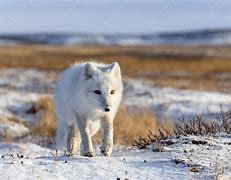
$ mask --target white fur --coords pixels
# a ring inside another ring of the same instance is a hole
[[[122,93],[122,83],[120,69],[118,63],[108,64],[110,65],[92,62],[76,64],[65,71],[62,74],[55,89],[54,96],[55,106],[58,124],[56,135],[56,143],[58,150],[66,147],[71,154],[75,154],[81,142],[81,151],[84,156],[94,156],[91,137],[94,134],[102,127],[103,131],[103,139],[101,148],[101,152],[106,156],[110,156],[113,144],[113,120],[120,104]],[[102,93],[99,95],[93,91],[98,90]],[[110,112],[105,112],[106,107],[110,109]],[[114,94],[110,94],[112,90],[114,90]]]

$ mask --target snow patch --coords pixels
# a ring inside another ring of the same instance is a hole
[[[152,109],[159,118],[165,118],[175,120],[183,115],[188,116],[192,116],[196,114],[204,115],[208,115],[210,112],[215,114],[220,112],[220,105],[222,105],[224,111],[227,111],[231,109],[231,94],[225,94],[217,92],[210,92],[190,90],[181,90],[173,88],[167,87],[158,87],[145,82],[137,81],[133,81],[125,81],[124,86],[124,101],[126,105],[131,106],[144,107],[148,107]]]
[[[12,138],[21,137],[29,133],[29,129],[22,124],[10,121],[6,119],[7,120],[1,120],[0,123],[0,137],[3,138]]]

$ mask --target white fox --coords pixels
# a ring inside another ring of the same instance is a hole
[[[85,62],[87,63],[76,64],[72,66],[63,73],[60,78],[55,89],[54,96],[55,106],[58,123],[57,125],[56,140],[57,149],[67,148],[68,152],[73,156],[76,152],[81,142],[81,154],[85,156],[92,157],[95,155],[93,149],[91,137],[102,127],[103,133],[103,137],[102,144],[100,148],[103,155],[110,156],[112,152],[113,140],[113,120],[117,112],[122,96],[122,84],[120,68],[117,62],[110,64],[103,64],[92,62]]]

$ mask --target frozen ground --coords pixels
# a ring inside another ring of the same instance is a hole
[[[78,156],[74,157],[64,157],[62,152],[58,152],[58,158],[54,150],[46,148],[35,140],[30,140],[7,144],[0,143],[0,175],[1,179],[13,179],[17,178],[26,179],[111,179],[119,178],[123,179],[126,177],[130,179],[214,179],[216,169],[222,169],[222,179],[231,179],[231,153],[231,138],[227,136],[209,137],[195,137],[191,136],[170,140],[175,143],[167,147],[160,144],[151,145],[147,150],[126,150],[119,146],[115,148],[112,157],[108,158],[99,155],[95,158],[86,158]],[[31,124],[38,123],[39,118],[39,114],[30,114],[26,113],[33,103],[43,96],[51,93],[57,79],[57,74],[52,72],[41,72],[36,70],[14,69],[7,70],[0,70],[0,135],[9,134],[13,137],[19,137],[28,134],[29,130],[24,124],[25,122]],[[216,92],[209,92],[186,90],[181,90],[160,87],[139,81],[134,81],[130,80],[124,82],[124,103],[129,106],[143,107],[142,106],[151,108],[159,118],[166,118],[174,120],[181,115],[191,116],[196,113],[205,114],[211,113],[215,114],[220,111],[219,104],[222,104],[224,110],[229,110],[231,106],[231,94],[223,94]],[[199,139],[207,143],[196,145],[191,142]],[[164,152],[153,152],[157,146],[161,146]],[[191,172],[192,167],[199,171],[198,173]]]
[[[63,156],[61,151],[56,154],[55,150],[45,148],[38,145],[37,144],[27,143],[0,144],[0,165],[1,169],[0,174],[1,179],[87,179],[117,179],[115,178],[143,179],[214,179],[216,174],[220,174],[221,179],[231,179],[231,140],[227,137],[201,137],[187,136],[176,139],[168,139],[175,144],[168,146],[163,143],[150,145],[148,149],[142,150],[127,150],[119,148],[115,148],[111,158],[104,157],[99,154],[94,158],[88,158],[80,156],[70,157]],[[161,145],[162,151],[160,152],[155,152],[156,147],[160,147]]]
[[[148,82],[134,81],[125,81],[124,86],[124,98],[125,104],[129,106],[146,107],[150,107],[160,119],[168,119],[175,120],[181,116],[192,116],[196,114],[203,115],[208,115],[219,113],[221,108],[218,106],[222,104],[223,110],[227,111],[231,109],[231,94],[227,94],[216,92],[212,92],[189,90],[182,90],[176,89],[169,87],[159,87],[146,83]]]

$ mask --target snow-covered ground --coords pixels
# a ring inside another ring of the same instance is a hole
[[[171,140],[174,144],[167,146],[163,146],[163,152],[153,152],[153,148],[160,145],[151,145],[147,150],[127,150],[119,146],[115,147],[111,158],[102,157],[99,152],[96,158],[87,158],[79,156],[71,157],[64,157],[62,152],[58,152],[58,158],[54,149],[45,147],[40,143],[35,140],[26,140],[8,144],[0,143],[0,179],[14,179],[16,178],[27,179],[114,179],[118,178],[141,179],[214,179],[216,169],[220,168],[225,172],[222,172],[223,179],[231,179],[231,138],[227,136],[221,137],[199,137],[189,136]],[[30,114],[26,113],[33,103],[43,96],[51,93],[57,80],[58,75],[54,72],[47,72],[30,69],[6,69],[0,71],[0,137],[9,134],[13,137],[19,137],[29,133],[29,130],[23,123],[38,124],[39,114]],[[231,94],[222,94],[218,92],[207,92],[191,90],[181,90],[168,87],[160,87],[144,82],[132,80],[126,80],[124,83],[124,104],[131,107],[147,107],[152,109],[159,118],[175,120],[182,115],[190,116],[196,113],[203,114],[213,113],[217,114],[220,110],[219,104],[222,104],[224,111],[231,109]],[[206,144],[193,145],[192,140],[197,140],[206,141]],[[200,172],[191,172],[192,167]],[[24,122],[19,124],[17,121]],[[9,120],[13,118],[17,120]]]
[[[126,179],[176,179],[214,179],[216,174],[220,174],[221,179],[231,179],[231,139],[227,137],[204,137],[187,136],[176,139],[169,139],[168,141],[175,143],[169,146],[161,144],[150,145],[148,149],[142,150],[127,150],[116,147],[111,157],[103,157],[99,153],[97,157],[91,158],[83,157],[78,155],[74,157],[62,156],[63,152],[57,152],[54,150],[45,148],[37,144],[27,143],[0,144],[0,165],[1,169],[0,174],[1,179],[86,179]],[[161,146],[162,152],[155,152],[155,148]],[[201,141],[206,144],[195,144]]]
[[[192,116],[196,114],[201,115],[215,114],[220,112],[220,105],[222,105],[223,110],[227,111],[231,109],[231,94],[227,94],[216,92],[212,92],[189,90],[181,90],[169,87],[158,87],[153,85],[146,82],[136,81],[125,81],[124,86],[124,101],[126,105],[131,106],[146,107],[150,107],[160,119],[164,118],[168,119],[175,120],[183,115],[186,116]]]

